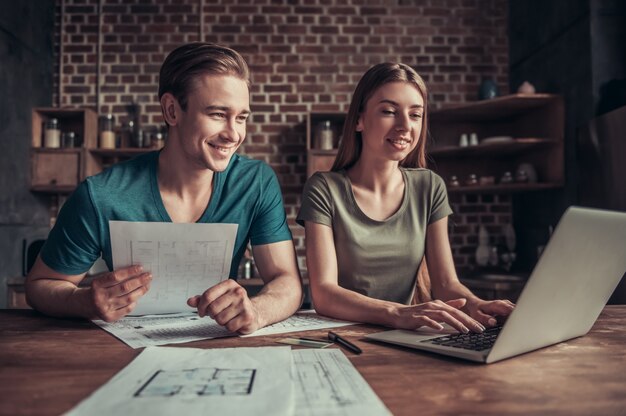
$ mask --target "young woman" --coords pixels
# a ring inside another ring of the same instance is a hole
[[[425,147],[427,132],[427,89],[421,77],[409,66],[395,63],[381,63],[368,70],[357,85],[344,126],[343,139],[331,172],[316,173],[306,183],[297,221],[305,226],[307,266],[315,309],[321,314],[341,319],[378,324],[396,328],[415,329],[423,325],[440,330],[442,321],[462,332],[482,332],[486,326],[496,326],[495,316],[507,316],[515,306],[507,300],[485,301],[475,296],[459,281],[455,271],[447,233],[448,217],[451,213],[443,180],[425,167]],[[427,260],[434,300],[412,305],[419,268],[424,256]]]

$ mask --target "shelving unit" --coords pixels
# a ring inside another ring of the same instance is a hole
[[[97,115],[93,110],[87,109],[65,108],[34,108],[32,112],[31,165],[31,191],[56,195],[65,195],[71,193],[81,181],[87,177],[98,173],[114,163],[131,158],[140,154],[155,150],[151,148],[130,148],[104,149],[98,148],[98,126]],[[83,141],[79,147],[67,148],[48,148],[42,147],[45,122],[53,117],[59,120],[59,129],[63,132],[73,132]]]
[[[562,98],[552,94],[515,94],[432,111],[429,115],[430,141],[427,145],[428,166],[444,178],[448,184],[448,192],[503,193],[537,191],[562,187],[564,183],[564,108]],[[315,124],[323,120],[329,120],[342,129],[345,115],[341,113],[310,113],[307,119],[307,176],[312,175],[316,171],[329,171],[336,155],[336,150],[318,150],[313,144]],[[536,183],[518,183],[498,184],[499,179],[507,171],[513,174],[521,163],[529,163],[535,168],[538,179]],[[458,147],[459,137],[463,134],[477,133],[479,140],[496,136],[511,136],[513,140],[495,143],[482,143],[477,146]],[[494,178],[495,184],[463,186],[469,174]],[[461,186],[450,186],[449,180],[454,175],[459,179]]]
[[[544,94],[515,94],[493,99],[432,111],[429,117],[431,140],[428,144],[427,153],[431,159],[430,167],[446,180],[449,192],[491,192],[495,193],[522,192],[560,188],[564,183],[564,110],[562,98],[556,95]],[[506,171],[510,172],[514,177],[517,167],[523,163],[531,164],[537,172],[537,183],[516,183],[500,184],[499,180]],[[476,133],[480,142],[488,137],[509,136],[513,140],[493,143],[481,143],[476,146],[458,147],[460,135]],[[492,177],[496,184],[463,186],[471,173],[479,177]],[[457,187],[450,186],[450,179],[454,174],[462,185]]]
[[[307,177],[318,171],[329,171],[335,159],[338,144],[343,128],[345,117],[345,113],[332,112],[318,113],[312,112],[307,115],[306,141],[307,157]],[[315,128],[318,124],[327,120],[331,121],[335,135],[334,149],[328,150],[320,149],[316,147],[315,138]]]
[[[31,163],[31,190],[37,192],[63,194],[71,192],[85,176],[86,165],[85,160],[86,149],[97,146],[97,116],[94,111],[87,109],[36,108],[32,112]],[[53,118],[58,119],[60,132],[74,132],[82,142],[81,147],[65,148],[43,148],[43,141],[44,125],[46,121]]]
[[[132,157],[151,151],[156,150],[152,148],[124,148],[108,149],[94,148],[89,150],[91,154],[101,157],[118,158],[125,158]]]

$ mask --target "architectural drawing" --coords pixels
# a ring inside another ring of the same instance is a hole
[[[109,221],[113,265],[114,269],[135,265],[141,265],[145,271],[150,271],[153,276],[149,292],[139,299],[137,306],[132,312],[133,315],[141,315],[184,312],[192,309],[185,303],[189,297],[201,294],[209,288],[228,278],[230,273],[232,256],[238,224],[230,224],[137,222]]]
[[[109,323],[99,320],[92,321],[133,348],[180,343],[206,339],[233,336],[238,336],[208,317],[199,318],[196,312],[161,315],[153,315],[137,317],[127,316],[115,322]],[[294,315],[281,322],[268,326],[243,337],[261,336],[299,331],[332,328],[354,324],[335,320],[319,316],[314,313],[302,312]]]
[[[159,302],[186,296],[193,289],[199,287],[206,288],[207,277],[224,275],[230,265],[224,263],[225,253],[227,243],[223,241],[157,241],[131,240],[129,243],[131,264],[142,264],[145,271],[150,271],[159,278],[153,281],[151,289],[143,298]]]
[[[290,347],[267,347],[249,347],[208,349],[147,347],[130,363],[101,387],[65,415],[70,416],[106,416],[115,415],[134,416],[157,415],[199,415],[256,416],[260,415],[287,416],[296,415],[295,394],[291,379],[292,359]]]
[[[233,369],[211,368],[193,368],[195,369],[171,370],[159,370],[135,393],[133,397],[160,397],[183,396],[210,396],[215,395],[232,396],[250,395],[253,387],[256,369]]]
[[[296,390],[296,407],[300,416],[349,416],[354,415],[367,416],[390,415],[388,410],[356,369],[339,349],[314,350],[303,349],[299,350],[292,350],[294,368],[292,372],[292,377]]]

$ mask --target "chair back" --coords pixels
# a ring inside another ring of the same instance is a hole
[[[46,239],[38,239],[30,241],[23,239],[22,262],[22,268],[23,276],[26,276],[34,264],[41,249],[45,243]]]

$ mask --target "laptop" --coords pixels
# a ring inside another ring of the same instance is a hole
[[[368,339],[442,354],[483,363],[491,363],[584,335],[590,330],[615,288],[626,271],[626,213],[576,207],[570,207],[564,214],[524,288],[513,311],[502,327],[488,330],[483,334],[453,334],[430,331],[391,330],[365,335]]]

